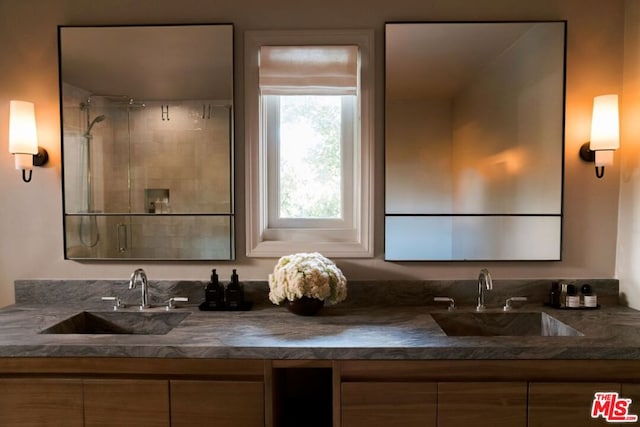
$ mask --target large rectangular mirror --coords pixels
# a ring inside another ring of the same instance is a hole
[[[69,259],[227,260],[234,258],[233,127],[233,25],[213,25],[125,26],[81,27],[63,26],[59,28],[65,243],[65,257]]]
[[[565,22],[391,23],[385,25],[385,260],[559,260],[561,256],[561,239],[564,137]]]

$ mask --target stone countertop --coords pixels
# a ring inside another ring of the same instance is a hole
[[[256,304],[253,310],[244,312],[222,312],[200,311],[195,305],[174,310],[190,314],[176,327],[164,335],[41,334],[42,330],[81,311],[107,312],[105,305],[93,306],[76,305],[72,306],[27,304],[20,303],[0,310],[0,357],[124,357],[266,359],[403,359],[411,360],[432,359],[640,359],[640,312],[620,306],[609,306],[596,310],[558,310],[531,303],[513,312],[544,311],[564,323],[582,332],[585,336],[521,336],[461,337],[447,336],[429,313],[448,313],[439,306],[354,306],[342,305],[324,307],[318,316],[308,317],[297,316],[280,307],[267,304]],[[473,311],[473,307],[461,307],[457,312]],[[161,306],[150,311],[165,311]],[[138,311],[135,307],[123,311]],[[488,312],[502,312],[499,308]]]

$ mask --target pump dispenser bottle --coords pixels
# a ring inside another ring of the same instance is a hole
[[[225,291],[223,285],[219,281],[219,279],[215,269],[213,268],[210,281],[207,285],[205,289],[205,299],[206,305],[210,308],[220,308],[224,307],[225,303]]]
[[[241,308],[244,304],[244,297],[243,286],[239,283],[239,278],[234,268],[231,277],[231,282],[227,285],[225,293],[225,297],[226,303],[229,308]]]

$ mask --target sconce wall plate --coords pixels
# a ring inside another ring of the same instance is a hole
[[[595,162],[595,152],[590,149],[590,144],[589,142],[585,142],[580,148],[579,153],[580,158],[584,161],[587,162]]]
[[[38,153],[33,155],[33,165],[36,166],[41,166],[45,165],[48,161],[49,158],[48,153],[45,149],[39,146],[38,147]]]

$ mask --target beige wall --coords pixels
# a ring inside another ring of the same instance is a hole
[[[483,263],[386,263],[382,261],[383,215],[383,28],[384,21],[568,19],[568,27],[564,258],[563,262],[543,263],[487,263],[495,278],[614,277],[619,184],[619,154],[614,168],[608,168],[603,180],[596,180],[592,168],[577,158],[578,147],[588,139],[591,102],[594,95],[622,90],[624,0],[395,0],[327,0],[314,2],[294,0],[243,0],[216,2],[201,0],[124,0],[98,1],[74,0],[0,0],[0,201],[0,306],[13,301],[13,280],[23,278],[126,278],[135,267],[145,267],[151,279],[207,279],[212,263],[80,263],[63,260],[59,118],[56,25],[231,22],[235,25],[236,129],[238,243],[236,263],[217,263],[221,277],[226,279],[232,268],[237,268],[242,279],[264,279],[275,261],[244,258],[244,156],[243,85],[243,34],[245,30],[316,28],[373,28],[376,32],[376,215],[376,258],[371,260],[340,260],[339,264],[350,279],[409,278],[426,279],[473,278]],[[22,183],[7,149],[8,104],[11,98],[35,101],[41,144],[49,151],[51,159],[47,169],[35,171],[31,184]]]

